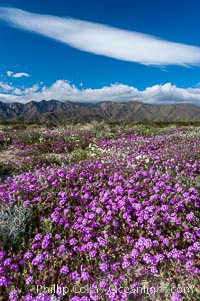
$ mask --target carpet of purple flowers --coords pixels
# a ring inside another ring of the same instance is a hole
[[[169,128],[152,132],[135,127],[119,127],[83,130],[71,128],[10,130],[0,132],[1,152],[10,150],[12,158],[0,164],[15,174],[0,185],[0,209],[4,210],[13,204],[31,209],[32,217],[27,236],[23,237],[20,243],[0,245],[0,301],[16,301],[63,300],[78,301],[107,300],[114,301],[143,300],[169,300],[173,301],[200,300],[200,197],[199,192],[200,180],[200,128]],[[136,293],[138,288],[145,284],[153,291]],[[55,292],[49,291],[55,284],[61,289]],[[68,292],[64,295],[61,287]]]

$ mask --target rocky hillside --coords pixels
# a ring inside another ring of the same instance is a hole
[[[95,103],[84,103],[65,101],[67,102],[61,102],[57,100],[53,100],[47,101],[43,100],[39,102],[32,101],[26,104],[18,103],[11,103],[9,104],[0,102],[0,122],[5,121],[37,122],[54,123],[58,124],[65,122],[90,122],[94,120],[99,121],[145,121],[200,121],[200,107],[190,104],[179,104],[157,105],[152,105],[134,101],[125,103],[119,102],[102,102],[94,104]]]

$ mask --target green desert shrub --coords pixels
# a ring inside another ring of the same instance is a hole
[[[6,248],[7,247],[13,246],[15,247],[21,244],[22,242],[26,237],[28,233],[28,229],[30,225],[32,216],[32,209],[27,207],[23,207],[22,205],[14,204],[10,204],[12,205],[8,205],[5,207],[1,208],[0,215],[0,247]]]

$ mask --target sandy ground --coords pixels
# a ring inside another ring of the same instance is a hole
[[[14,156],[10,150],[7,150],[0,152],[0,163],[3,163],[10,159],[12,159]]]

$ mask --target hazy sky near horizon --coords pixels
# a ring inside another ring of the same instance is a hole
[[[71,1],[59,0],[40,1],[36,0],[0,0],[0,101],[9,102],[26,102],[33,100],[52,99],[78,101],[122,101],[137,100],[149,103],[164,103],[185,102],[200,105],[200,38],[199,34],[200,4],[199,0],[170,0],[166,1],[156,0],[127,0],[121,1],[107,0],[75,0]]]

